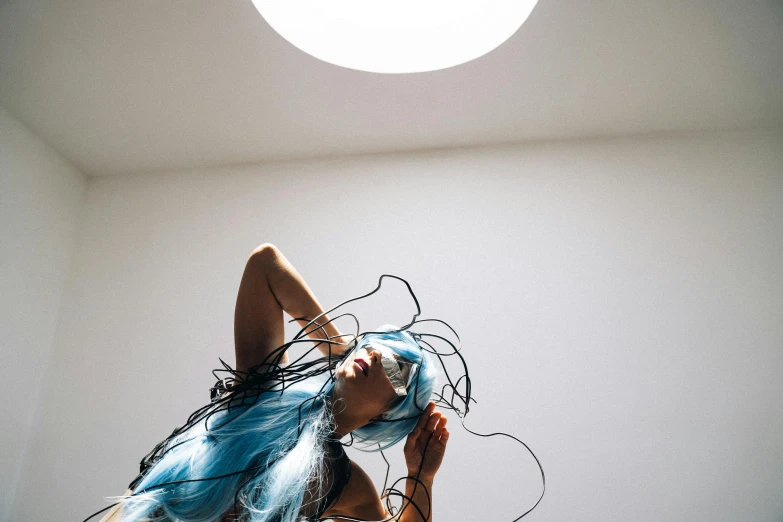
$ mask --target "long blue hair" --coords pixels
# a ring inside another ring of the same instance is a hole
[[[319,476],[326,457],[324,443],[333,433],[335,425],[330,399],[335,385],[329,371],[324,371],[297,382],[274,384],[242,405],[247,397],[237,396],[238,404],[212,412],[166,441],[159,458],[133,485],[132,496],[122,498],[123,520],[160,522],[167,521],[217,521],[233,509],[240,511],[247,522],[300,522],[300,511],[308,488],[314,481],[322,492],[323,477]],[[402,357],[419,365],[410,376],[407,396],[384,414],[383,419],[376,420],[352,432],[360,451],[379,451],[397,443],[410,433],[431,397],[436,383],[436,371],[432,359],[416,340],[415,335],[391,325],[383,325],[375,332],[367,333],[357,341],[355,351],[370,343],[385,345]]]

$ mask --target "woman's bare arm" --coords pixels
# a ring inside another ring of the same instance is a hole
[[[284,328],[282,312],[286,312],[303,327],[324,311],[312,291],[302,277],[280,251],[273,244],[265,243],[254,250],[247,262],[238,293],[234,323],[236,366],[238,370],[246,371],[251,367],[264,361],[270,352],[284,343]],[[331,323],[319,329],[314,323],[308,329],[310,337],[315,339],[332,337],[334,342],[347,342],[350,338],[342,337],[335,324]],[[317,348],[325,355],[329,355],[330,347],[333,355],[343,354],[347,347],[335,344],[321,343]],[[324,314],[316,321],[323,325],[331,319]],[[287,354],[282,357],[282,362],[288,362]]]
[[[413,430],[409,433],[403,450],[409,475],[406,479],[406,496],[413,500],[406,500],[397,519],[400,522],[432,522],[431,508],[433,480],[442,462],[450,433],[446,427],[447,419],[441,412],[435,410],[436,405],[431,400],[425,408]]]
[[[297,318],[297,322],[303,327],[310,321],[325,311],[303,278],[283,254],[273,245],[266,244],[267,249],[274,253],[271,257],[271,269],[268,274],[270,286],[276,298],[285,312],[293,318]],[[318,330],[315,323],[308,327],[308,331],[313,330],[309,337],[325,339],[334,336],[333,342],[348,342],[348,337],[341,337],[341,333],[334,323],[325,324],[330,319],[326,314],[317,319],[317,323],[324,326]],[[335,344],[331,344],[331,350],[333,354],[341,354],[345,351],[346,347]],[[325,355],[329,355],[329,344],[323,342],[318,348]]]
[[[406,478],[405,496],[412,499],[412,501],[404,500],[399,514],[395,517],[395,521],[402,522],[433,522],[431,508],[433,479],[419,479],[419,482],[412,478]]]

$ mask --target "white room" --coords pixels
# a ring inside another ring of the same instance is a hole
[[[4,429],[0,433],[0,521],[80,521],[116,502],[139,472],[143,457],[210,400],[216,369],[234,365],[239,281],[262,245],[273,245],[305,280],[325,311],[379,288],[377,293],[329,312],[355,314],[361,332],[428,318],[410,329],[447,338],[458,347],[470,380],[469,414],[438,404],[451,436],[434,479],[426,483],[431,499],[429,522],[532,521],[783,521],[783,5],[776,1],[655,3],[609,1],[557,3],[541,0],[493,47],[464,60],[407,72],[360,69],[303,51],[271,26],[257,2],[19,1],[0,2],[0,307]],[[357,479],[363,469],[385,507],[384,484],[405,492],[410,465],[404,439],[382,452],[370,452],[346,446]],[[290,360],[320,358],[309,340],[289,347]],[[420,522],[424,517],[392,508],[386,517],[354,519]],[[302,332],[286,311],[284,333],[286,343]],[[356,333],[357,324],[348,315],[334,320],[343,333]],[[450,377],[466,372],[456,357],[445,358]],[[449,381],[438,363],[437,393]],[[394,507],[407,501],[391,494]]]

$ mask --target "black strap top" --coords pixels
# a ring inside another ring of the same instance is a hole
[[[351,461],[345,452],[342,443],[332,435],[325,443],[325,458],[322,473],[323,485],[320,492],[317,487],[318,482],[315,478],[311,483],[313,487],[308,487],[299,515],[304,517],[309,522],[318,520],[340,497],[351,476]]]

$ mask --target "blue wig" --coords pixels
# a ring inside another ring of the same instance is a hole
[[[335,384],[329,372],[325,370],[294,382],[286,382],[284,371],[263,390],[239,392],[227,399],[203,410],[197,421],[177,430],[162,445],[154,463],[131,484],[132,496],[122,498],[122,520],[159,522],[219,520],[233,510],[238,510],[247,522],[299,522],[302,511],[306,511],[322,500],[324,489],[325,441],[333,435],[335,424],[330,399]],[[361,451],[379,451],[397,443],[412,431],[421,412],[429,401],[435,386],[436,372],[430,356],[419,345],[414,336],[391,325],[384,325],[375,333],[369,333],[360,339],[354,351],[370,342],[387,346],[405,359],[418,363],[418,367],[410,376],[407,396],[385,413],[384,418],[354,430],[353,435],[362,444]],[[333,359],[323,370],[336,366],[349,352]]]

